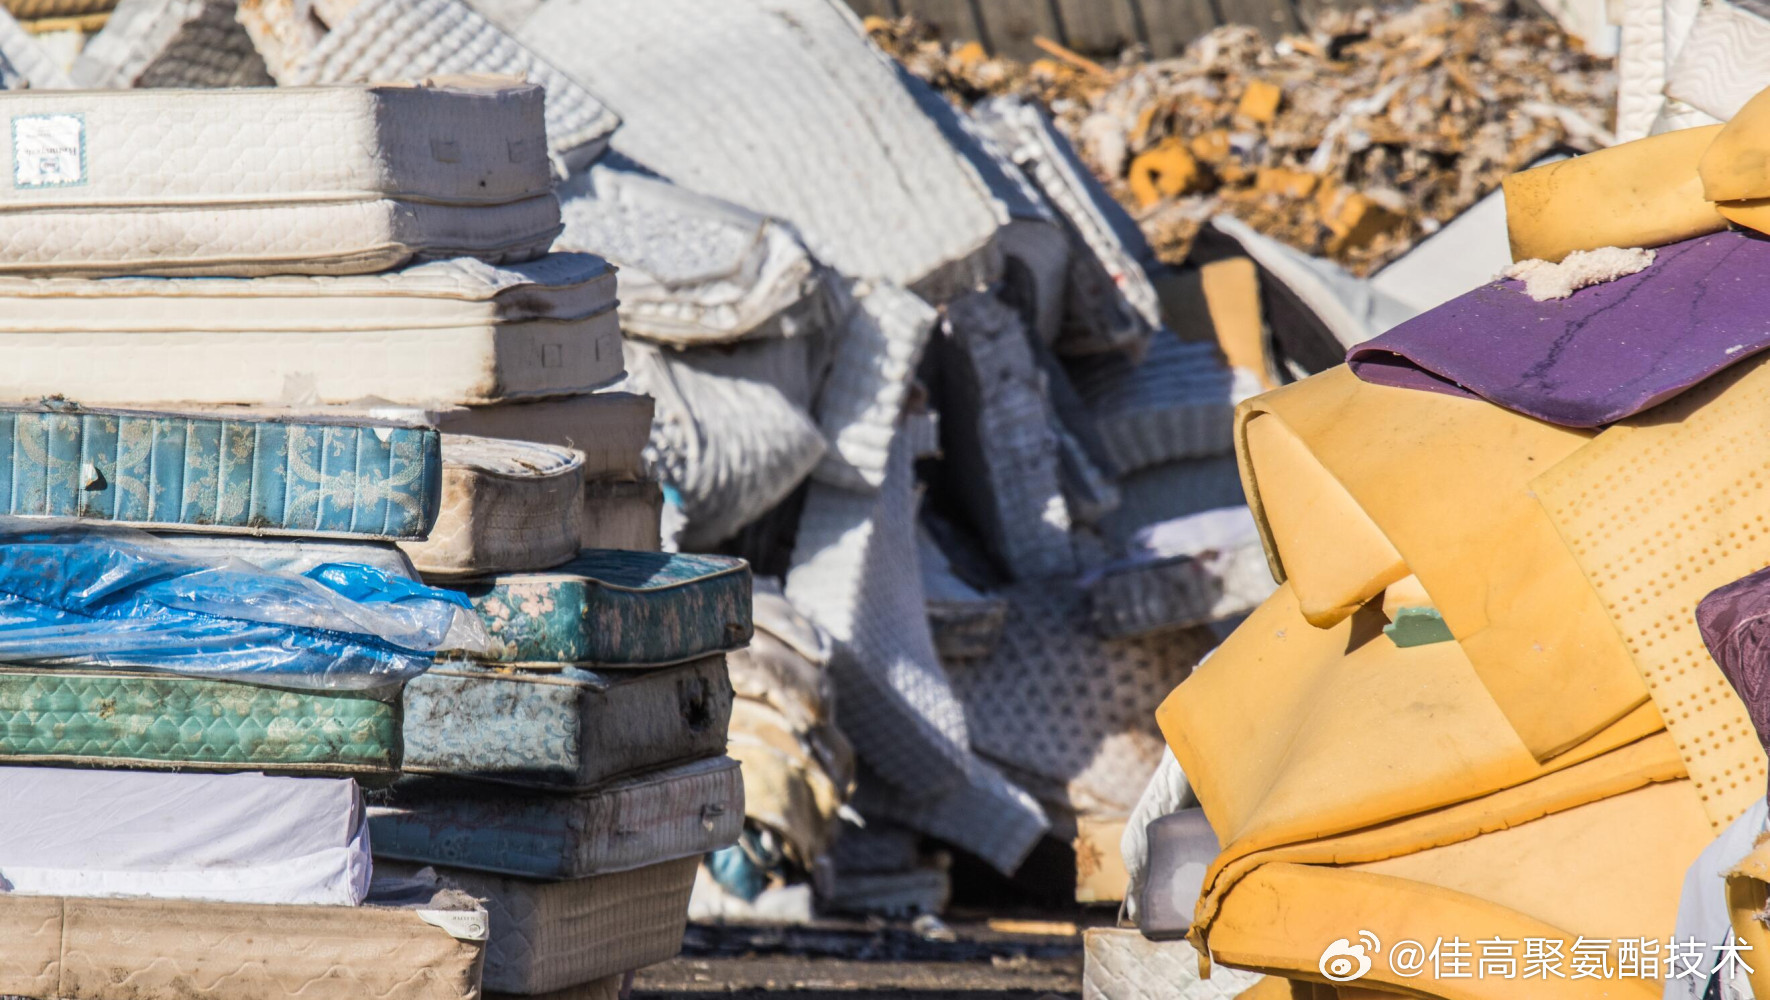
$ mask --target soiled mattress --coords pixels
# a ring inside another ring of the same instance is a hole
[[[341,403],[371,398],[406,404],[477,404],[589,392],[623,373],[613,271],[600,257],[556,253],[521,265],[495,266],[469,258],[425,263],[382,274],[335,277],[284,276],[243,279],[128,278],[67,281],[0,276],[0,398],[25,399],[55,394],[118,403],[182,402],[263,404],[297,397],[310,402]]]
[[[567,562],[578,553],[584,508],[583,456],[572,449],[528,442],[457,435],[443,435],[442,509],[428,539],[401,543],[418,570],[427,576],[463,576],[544,568]]]
[[[174,275],[357,274],[383,271],[413,259],[475,256],[494,261],[523,261],[544,254],[561,228],[557,201],[550,189],[542,88],[524,82],[459,80],[443,85],[180,91],[12,91],[0,96],[0,113],[10,120],[9,189],[0,223],[0,273],[53,275]]]

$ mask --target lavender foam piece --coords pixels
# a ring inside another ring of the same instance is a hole
[[[1478,397],[1527,416],[1569,427],[1599,427],[1637,414],[1770,347],[1770,241],[1726,231],[1660,248],[1654,263],[1641,272],[1579,290],[1566,299],[1537,302],[1524,293],[1524,282],[1504,279],[1485,285],[1350,349],[1346,362],[1360,379],[1377,384]]]

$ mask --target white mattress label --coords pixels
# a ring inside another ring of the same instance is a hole
[[[12,119],[12,130],[15,188],[42,188],[80,185],[86,183],[86,165],[84,125],[83,116],[76,114],[15,115]]]

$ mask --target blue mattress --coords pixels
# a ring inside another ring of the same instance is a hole
[[[588,789],[634,772],[724,752],[733,695],[722,654],[655,670],[597,673],[572,667],[547,671],[513,671],[459,663],[441,663],[408,683],[404,692],[404,768],[408,772],[463,776],[537,788]]]
[[[0,514],[87,519],[191,530],[406,540],[425,538],[438,516],[441,480],[440,434],[432,428],[370,420],[277,419],[89,409],[67,404],[0,408]]]
[[[377,857],[542,879],[573,879],[626,870],[712,852],[735,843],[744,821],[743,785],[737,761],[727,757],[714,757],[633,776],[592,792],[539,794],[526,789],[432,777],[406,777],[374,796],[369,809],[372,847]]]

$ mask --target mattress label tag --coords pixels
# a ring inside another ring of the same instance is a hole
[[[86,181],[86,154],[83,116],[76,114],[15,115],[11,120],[13,148],[15,188],[44,188],[83,185]]]
[[[417,910],[417,916],[424,922],[440,928],[458,940],[469,941],[486,941],[488,934],[488,917],[483,909],[469,910]]]

